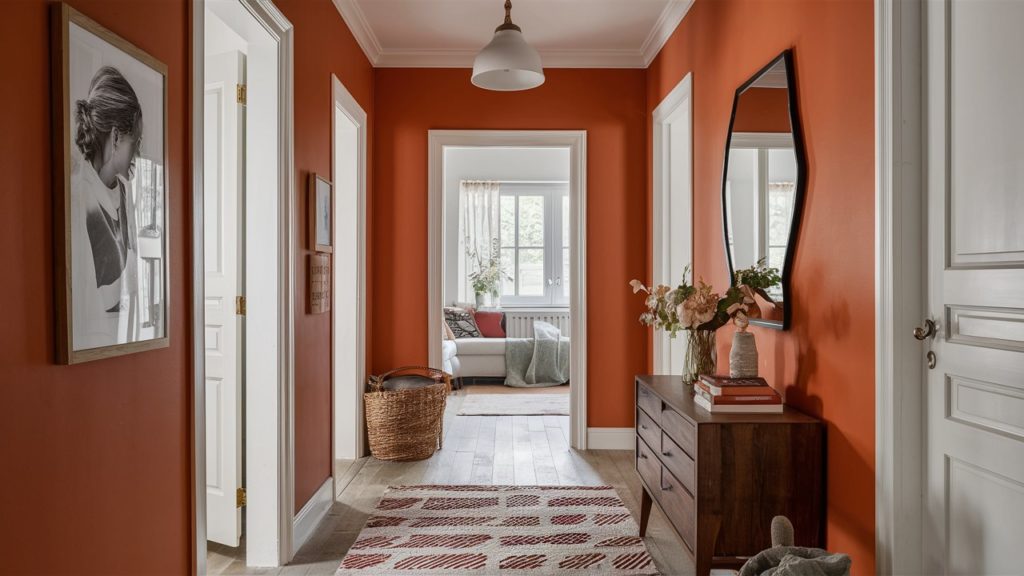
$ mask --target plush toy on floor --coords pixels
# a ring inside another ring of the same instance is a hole
[[[790,521],[784,516],[777,516],[772,520],[771,529],[772,548],[763,551],[749,559],[740,570],[739,576],[849,576],[851,561],[847,554],[833,553],[821,549],[794,546],[794,530]]]

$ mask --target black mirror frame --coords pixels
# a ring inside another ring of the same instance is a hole
[[[785,63],[787,74],[789,112],[797,169],[797,177],[792,220],[781,279],[783,295],[783,322],[750,318],[750,324],[782,330],[789,330],[791,324],[792,306],[790,279],[795,248],[802,216],[807,180],[807,165],[802,127],[799,119],[795,72],[792,49],[787,49],[758,71],[736,90],[729,123],[723,163],[722,188],[722,223],[724,246],[730,277],[730,286],[735,285],[735,272],[728,241],[729,236],[728,219],[726,212],[726,189],[731,143],[738,102],[741,95],[766,72],[780,61]]]

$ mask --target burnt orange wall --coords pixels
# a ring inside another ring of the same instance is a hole
[[[368,146],[372,151],[373,133],[373,70],[331,0],[276,0],[276,4],[295,28],[295,84],[295,147],[297,230],[295,260],[295,511],[299,510],[332,473],[331,371],[332,341],[330,314],[310,314],[307,306],[309,239],[307,210],[308,174],[313,171],[333,181],[332,124],[332,73],[338,77],[368,115]],[[367,155],[367,191],[372,190],[372,154]],[[368,193],[367,213],[372,213],[372,194]],[[371,334],[373,323],[369,315],[366,333]],[[373,268],[372,257],[367,263],[368,278]],[[366,294],[372,294],[372,284],[368,281]]]
[[[2,262],[0,340],[0,519],[0,572],[11,574],[187,574],[191,568],[191,409],[188,324],[189,217],[190,179],[188,131],[189,36],[186,1],[116,2],[97,0],[72,0],[71,5],[165,63],[168,68],[168,148],[170,256],[170,348],[72,366],[55,365],[53,223],[49,59],[49,2],[42,0],[4,1],[0,29],[3,77],[0,104],[6,115],[0,137],[3,207],[0,211],[0,258]]]
[[[375,91],[376,124],[373,247],[375,299],[373,308],[372,369],[378,372],[404,364],[420,364],[428,361],[428,332],[441,329],[427,324],[427,247],[428,129],[578,129],[587,130],[588,404],[589,426],[632,427],[632,375],[644,369],[649,351],[647,334],[637,321],[640,303],[626,286],[631,278],[644,276],[647,266],[647,218],[644,116],[645,112],[644,70],[548,69],[546,83],[538,89],[513,93],[488,92],[470,85],[469,69],[377,69]]]
[[[734,132],[760,132],[781,133],[790,132],[791,128],[789,114],[788,91],[783,89],[763,88],[750,88],[743,93],[737,106],[733,128]]]
[[[827,541],[830,548],[852,554],[854,574],[874,573],[874,287],[873,283],[874,213],[873,7],[871,0],[698,0],[647,71],[647,97],[649,113],[688,72],[693,72],[694,134],[694,269],[721,289],[729,283],[722,236],[721,185],[724,148],[734,90],[787,47],[794,50],[799,110],[805,134],[809,170],[807,193],[793,267],[792,330],[785,332],[756,328],[761,373],[786,394],[787,401],[826,420],[828,427],[828,502]],[[719,370],[726,369],[731,330],[719,334]]]

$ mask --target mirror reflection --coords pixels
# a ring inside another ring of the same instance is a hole
[[[782,327],[786,318],[787,252],[793,235],[798,194],[799,165],[790,108],[789,78],[786,54],[750,81],[739,91],[734,104],[732,127],[729,137],[727,165],[723,194],[726,240],[731,272],[748,268],[763,260],[769,267],[778,269],[783,279],[781,284],[760,292],[756,297],[762,323]]]

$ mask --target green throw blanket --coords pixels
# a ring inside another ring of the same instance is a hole
[[[506,339],[506,385],[513,387],[544,387],[561,385],[569,380],[569,339],[561,336],[560,330],[552,324],[541,321],[534,321],[535,338],[531,339],[512,338]]]

